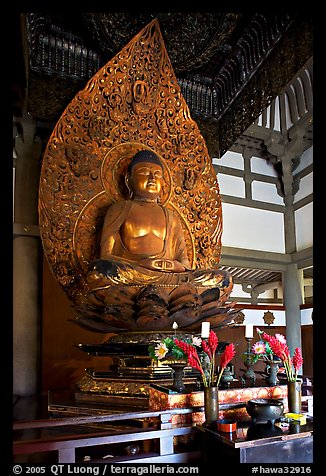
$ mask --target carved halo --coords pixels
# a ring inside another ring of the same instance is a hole
[[[217,268],[221,251],[222,211],[218,183],[206,145],[182,95],[171,65],[156,19],[146,27],[117,55],[104,66],[99,71],[75,97],[67,107],[53,131],[43,158],[39,194],[39,216],[41,236],[45,254],[53,273],[70,298],[75,302],[83,297],[87,269],[91,260],[97,256],[99,238],[106,210],[113,202],[125,198],[126,191],[120,181],[128,161],[141,148],[149,148],[161,157],[165,169],[162,202],[181,217],[186,236],[186,242],[190,261],[195,268]]]

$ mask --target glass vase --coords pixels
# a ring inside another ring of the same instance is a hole
[[[302,395],[301,386],[301,381],[288,381],[287,385],[288,395],[288,412],[291,413],[301,413],[301,393]]]
[[[204,387],[204,400],[205,422],[206,425],[211,425],[219,419],[219,408],[218,393],[218,389],[217,385],[212,387]]]

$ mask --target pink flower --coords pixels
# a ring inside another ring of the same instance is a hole
[[[266,345],[262,342],[258,342],[252,346],[252,351],[257,355],[262,355],[266,353]]]
[[[286,344],[286,340],[284,336],[282,334],[276,333],[275,336],[279,342],[283,343],[281,344]]]
[[[194,346],[200,347],[202,345],[202,341],[201,337],[195,337],[197,336],[193,337],[192,338],[192,342]]]

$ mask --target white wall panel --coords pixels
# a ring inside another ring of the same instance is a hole
[[[226,195],[234,196],[236,197],[245,198],[245,185],[244,181],[241,177],[237,177],[224,174],[219,174],[217,176],[220,188],[220,193]]]
[[[215,158],[212,159],[213,164],[218,166],[219,165],[233,168],[237,169],[244,170],[244,161],[242,155],[242,154],[236,152],[228,151],[219,159]]]
[[[251,172],[258,173],[264,175],[275,177],[277,177],[277,174],[272,164],[266,160],[264,159],[253,156],[251,159]]]
[[[297,193],[295,194],[294,199],[294,203],[295,203],[308,195],[313,193],[313,173],[311,173],[301,178],[300,182],[299,189]]]
[[[263,319],[264,313],[268,311],[262,306],[262,310],[252,309],[245,309],[242,311],[245,315],[245,319],[243,325],[244,336],[245,334],[245,325],[249,324],[253,324],[255,326],[254,330],[254,334],[253,343],[259,340],[258,334],[256,331],[256,326],[262,330],[263,330],[271,335],[274,335],[275,331],[273,328],[269,329],[269,326],[264,323]],[[275,320],[272,326],[286,326],[285,317],[285,311],[281,310],[272,310]],[[312,307],[307,309],[301,309],[301,325],[313,325],[312,316]]]
[[[295,219],[296,235],[297,251],[299,251],[307,248],[313,246],[313,204],[311,203],[295,211]]]
[[[294,171],[294,175],[313,163],[313,147],[311,147],[305,151],[304,152],[301,156],[300,160],[300,164],[298,166]]]
[[[276,185],[269,183],[257,181],[252,181],[252,199],[255,200],[262,201],[266,203],[270,203],[284,205],[284,201],[282,197],[278,195]]]
[[[223,227],[222,242],[223,246],[227,246],[250,249],[285,253],[284,236],[283,213],[274,212],[235,205],[226,203],[222,203],[223,223]]]

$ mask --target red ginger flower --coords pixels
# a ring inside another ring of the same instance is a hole
[[[197,370],[199,370],[202,376],[205,386],[206,384],[206,377],[201,364],[196,348],[190,344],[178,339],[174,339],[175,344],[183,350],[183,351],[187,356],[188,363],[189,365]]]
[[[235,347],[233,343],[231,343],[225,347],[224,351],[221,357],[219,373],[217,378],[216,385],[218,386],[222,375],[224,370],[230,361],[232,360],[236,353]]]
[[[213,354],[212,354],[210,346],[208,344],[205,340],[202,340],[202,348],[205,353],[206,353],[211,359]]]
[[[211,330],[207,341],[203,340],[202,341],[202,348],[204,351],[211,359],[214,358],[215,354],[218,344],[218,340],[217,336],[215,332]]]
[[[192,351],[193,347],[192,345],[187,343],[183,341],[178,339],[174,339],[175,344],[183,350],[187,355]]]
[[[198,370],[203,374],[203,370],[200,364],[196,358],[194,354],[189,354],[188,357],[188,364],[192,367]]]
[[[298,372],[303,363],[303,359],[302,355],[301,350],[300,348],[296,348],[292,359],[293,365],[296,373]]]
[[[264,340],[268,342],[273,353],[283,361],[288,360],[290,356],[289,350],[287,345],[279,340],[274,336],[270,336],[270,335],[264,332],[263,331],[262,337]]]
[[[236,353],[235,347],[233,343],[231,343],[225,347],[225,349],[221,357],[220,366],[223,369],[227,366],[230,361],[232,360]]]
[[[291,360],[290,352],[285,339],[281,339],[276,336],[271,336],[265,332],[259,332],[262,334],[262,338],[269,343],[271,349],[274,354],[281,359],[284,364],[285,369],[288,381],[296,381],[298,371],[303,363],[302,353],[300,348],[296,348],[292,359]]]
[[[211,350],[213,356],[214,355],[215,355],[216,350],[218,345],[218,338],[215,332],[214,331],[210,331],[208,340],[208,344]]]
[[[213,385],[219,386],[220,379],[225,367],[232,359],[236,353],[234,344],[227,345],[221,357],[221,363],[218,377],[215,376],[215,354],[218,344],[218,338],[215,332],[211,330],[207,341],[203,339],[201,341],[202,350],[206,353],[209,359],[209,364],[208,375],[204,372],[203,366],[195,346],[191,344],[175,338],[174,341],[177,346],[186,354],[189,365],[194,368],[200,371],[204,386],[207,387]]]

